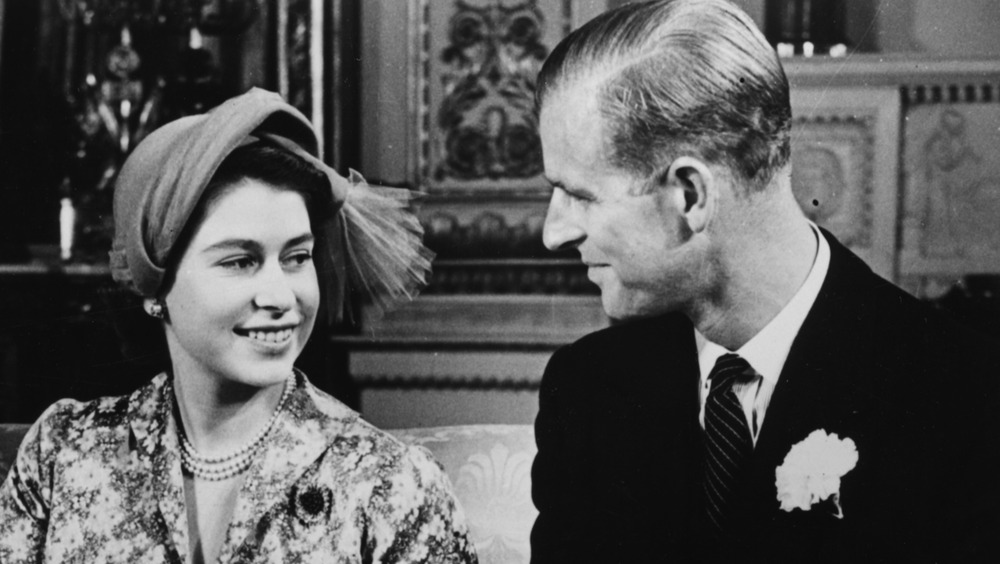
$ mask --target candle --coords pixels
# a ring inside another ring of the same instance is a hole
[[[826,54],[835,49],[843,49],[846,41],[845,28],[846,4],[845,0],[765,0],[765,34],[773,45],[783,45],[782,56],[787,56],[788,44],[792,47],[796,53],[808,56],[815,54]]]
[[[73,244],[75,232],[76,212],[71,199],[68,197],[63,197],[60,201],[59,223],[60,231],[60,256],[61,260],[67,261],[72,258]]]

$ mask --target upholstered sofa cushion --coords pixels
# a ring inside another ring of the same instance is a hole
[[[466,514],[472,539],[476,546],[482,564],[528,564],[530,557],[529,534],[537,513],[530,499],[530,467],[536,451],[532,427],[528,425],[469,425],[459,426],[394,430],[390,432],[405,442],[426,447],[442,465],[452,482]],[[28,426],[0,424],[0,478],[5,478]]]
[[[472,539],[475,544],[482,564],[501,564],[528,563],[530,559],[530,531],[537,514],[531,500],[530,469],[536,450],[532,425],[467,425],[430,428],[418,428],[389,431],[405,442],[426,447],[443,466],[466,513]]]

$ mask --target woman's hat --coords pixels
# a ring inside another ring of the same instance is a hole
[[[340,315],[347,289],[360,291],[384,310],[400,300],[412,299],[426,282],[432,255],[422,244],[422,227],[408,207],[412,196],[409,190],[371,187],[353,170],[348,180],[319,159],[317,136],[305,116],[275,93],[254,88],[204,114],[185,117],[160,127],[145,138],[127,158],[116,181],[114,200],[115,235],[109,255],[113,278],[146,298],[159,296],[166,273],[166,262],[204,192],[223,160],[238,147],[262,139],[297,155],[328,176],[334,219],[325,225],[312,226],[317,239],[317,251],[327,255],[331,272],[318,271],[325,284],[330,315]]]

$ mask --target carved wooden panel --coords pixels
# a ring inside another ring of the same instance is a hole
[[[792,154],[793,171],[792,182],[796,198],[800,206],[809,218],[830,231],[844,244],[849,247],[866,249],[871,247],[873,215],[872,205],[873,185],[874,139],[871,116],[808,116],[796,119],[794,123],[794,142]]]
[[[933,99],[928,103],[916,103],[907,109],[905,126],[903,249],[902,270],[909,274],[940,275],[1000,272],[1000,232],[997,228],[1000,217],[1000,162],[996,157],[1000,141],[1000,105],[995,102],[970,102],[934,103]]]
[[[421,220],[425,227],[425,243],[437,253],[432,280],[424,294],[597,294],[597,287],[586,278],[586,271],[575,252],[554,253],[544,248],[541,237],[547,203],[544,198],[512,200],[502,197],[464,197],[426,202],[421,210]]]
[[[413,91],[417,101],[412,118],[416,124],[410,141],[413,154],[410,173],[415,185],[432,193],[500,193],[512,195],[543,192],[548,187],[542,176],[541,148],[534,111],[534,89],[536,76],[549,52],[569,31],[604,8],[603,2],[583,2],[576,0],[455,0],[447,1],[411,0],[410,25],[416,27],[412,40],[416,48],[410,60]]]
[[[367,307],[361,312],[367,337],[374,339],[419,340],[430,338],[442,342],[466,344],[494,343],[548,345],[553,347],[571,342],[589,333],[607,326],[609,321],[601,306],[600,298],[593,296],[514,295],[447,295],[443,296],[424,296],[381,317]]]
[[[876,272],[891,280],[895,278],[896,220],[896,186],[898,174],[898,123],[900,112],[900,98],[897,88],[860,89],[848,88],[821,89],[803,88],[793,90],[792,181],[796,198],[808,217],[831,232],[843,243],[868,262]]]
[[[344,157],[345,115],[348,104],[346,88],[351,79],[345,73],[345,42],[341,36],[349,31],[345,26],[346,12],[343,0],[277,0],[276,19],[276,50],[278,91],[290,103],[306,115],[319,135],[322,153],[326,161],[342,169]]]

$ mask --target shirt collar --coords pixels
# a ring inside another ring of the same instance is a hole
[[[830,249],[829,244],[816,225],[809,222],[818,243],[815,259],[806,280],[788,303],[768,324],[736,352],[749,363],[751,367],[765,379],[773,383],[777,382],[793,342],[818,295],[828,270],[830,261]],[[704,338],[701,334],[696,332],[696,336],[699,344],[699,362],[702,382],[706,381],[709,373],[719,357],[728,352],[725,348]]]

